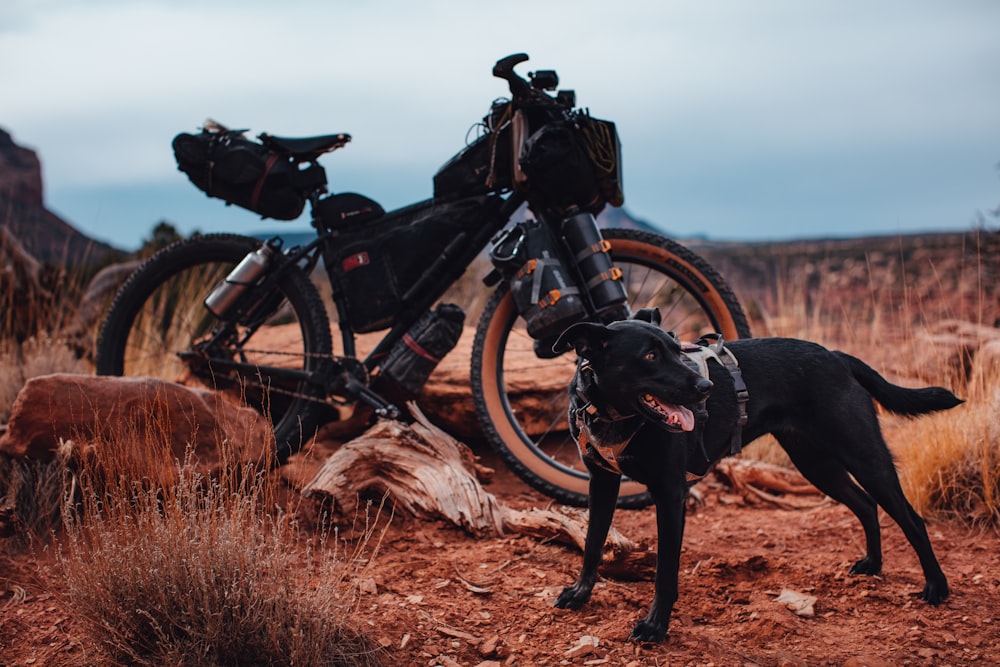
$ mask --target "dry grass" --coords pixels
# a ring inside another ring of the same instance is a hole
[[[947,270],[901,251],[899,257],[864,263],[848,260],[837,266],[785,266],[774,289],[772,307],[759,310],[753,326],[755,334],[809,339],[863,358],[894,382],[911,387],[933,384],[947,387],[966,400],[964,405],[943,413],[908,420],[884,414],[882,421],[887,441],[894,454],[907,497],[922,516],[1000,526],[1000,428],[995,417],[1000,406],[1000,393],[995,388],[995,378],[1000,369],[996,356],[987,354],[987,345],[1000,345],[995,323],[1000,313],[990,276],[996,269],[997,258],[983,253],[996,246],[996,232],[981,240],[976,250]],[[763,438],[748,448],[747,456],[788,466],[791,462],[773,439]]]
[[[373,528],[364,533],[359,551],[340,557],[335,536],[301,534],[289,512],[275,511],[277,493],[271,479],[247,469],[212,481],[195,474],[190,467],[181,467],[174,484],[151,483],[146,471],[135,469],[135,456],[116,462],[112,443],[103,443],[102,453],[89,457],[78,477],[83,494],[73,511],[67,512],[67,538],[60,559],[66,605],[81,622],[94,655],[88,656],[104,664],[217,666],[226,665],[379,665],[382,657],[377,646],[350,624],[351,609],[356,602],[355,580],[366,562],[363,552],[375,534]],[[153,447],[151,471],[160,469],[156,457],[169,455]]]
[[[29,379],[53,373],[63,372],[70,373],[91,373],[94,369],[89,362],[79,358],[71,348],[63,341],[45,334],[40,334],[21,343],[8,339],[0,338],[0,424],[7,422],[10,417],[10,408],[20,390]]]
[[[66,460],[43,461],[14,459],[0,453],[0,521],[9,537],[3,544],[8,551],[19,551],[32,544],[44,542],[61,527],[61,509]],[[40,335],[19,343],[11,339],[0,339],[0,424],[6,423],[10,417],[12,404],[21,388],[32,378],[58,372],[90,373],[92,369],[89,363],[79,359],[67,345],[46,335]]]

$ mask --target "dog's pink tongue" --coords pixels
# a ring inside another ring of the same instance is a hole
[[[684,431],[693,431],[695,423],[695,418],[692,412],[688,409],[682,406],[667,404],[660,404],[667,410],[667,423],[679,427]]]

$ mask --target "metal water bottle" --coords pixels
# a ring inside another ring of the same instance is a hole
[[[602,237],[594,217],[591,213],[578,213],[564,219],[562,223],[562,233],[567,245],[571,250],[592,301],[603,321],[628,318],[629,314],[626,304],[627,296],[623,282],[621,270],[613,265],[609,252],[612,245]]]
[[[225,318],[229,311],[248,288],[258,283],[270,266],[272,259],[280,249],[280,240],[267,242],[247,255],[213,291],[206,298],[204,302],[207,309],[219,318]]]

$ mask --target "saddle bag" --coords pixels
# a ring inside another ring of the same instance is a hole
[[[300,216],[306,202],[301,188],[296,187],[296,181],[301,178],[297,166],[286,156],[279,155],[259,143],[246,138],[241,132],[205,130],[198,134],[180,133],[173,140],[172,145],[179,170],[185,173],[194,185],[211,197],[218,198],[269,218],[291,220]],[[309,170],[322,169],[314,164]]]
[[[548,228],[534,219],[516,225],[497,241],[490,253],[491,261],[501,276],[508,282],[511,294],[519,313],[524,317],[529,335],[538,340],[557,336],[570,324],[587,316],[585,301],[558,256],[554,239]]]

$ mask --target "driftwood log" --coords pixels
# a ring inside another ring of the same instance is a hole
[[[520,534],[567,545],[583,551],[586,532],[586,511],[569,508],[521,510],[507,506],[484,488],[480,480],[489,478],[493,471],[478,464],[469,448],[430,422],[414,403],[408,406],[415,420],[411,424],[383,419],[330,455],[302,491],[303,496],[322,504],[335,518],[347,520],[356,515],[361,498],[387,498],[396,511],[402,511],[418,519],[445,520],[478,537]],[[750,501],[763,501],[787,509],[811,509],[829,501],[794,469],[727,458],[714,469],[714,478]],[[650,548],[636,543],[612,528],[605,546],[604,573],[614,577],[631,577],[655,570],[655,554]]]
[[[568,508],[558,510],[533,508],[524,511],[505,505],[483,487],[479,478],[488,478],[493,471],[478,464],[468,447],[434,425],[411,403],[409,407],[415,421],[411,424],[383,419],[329,456],[316,475],[302,490],[303,496],[322,503],[335,517],[348,518],[355,515],[361,498],[386,496],[396,509],[419,519],[446,520],[479,538],[514,533],[570,545],[582,551],[586,532],[586,513]],[[652,553],[613,529],[605,548],[609,567],[640,568],[652,562]]]
[[[775,465],[741,459],[728,458],[719,462],[713,470],[714,476],[731,488],[733,492],[746,498],[765,502],[783,509],[812,509],[826,504],[829,500],[796,470]]]

